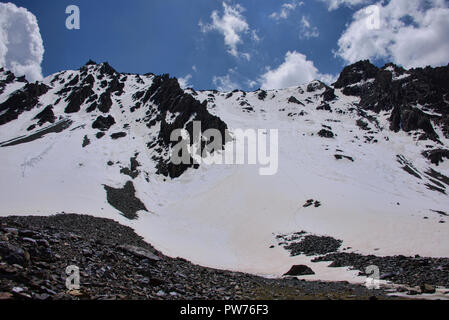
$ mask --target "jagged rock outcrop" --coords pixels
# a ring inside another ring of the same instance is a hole
[[[197,141],[198,137],[193,137],[193,122],[200,121],[202,132],[212,128],[220,131],[225,140],[223,144],[228,140],[226,133],[227,125],[219,118],[209,113],[207,106],[207,101],[201,103],[190,94],[181,89],[176,78],[170,78],[168,74],[159,76],[149,73],[145,75],[122,74],[118,72],[107,63],[97,64],[90,59],[83,67],[76,71],[65,71],[54,75],[52,79],[45,82],[27,83],[20,89],[12,93],[0,106],[0,125],[10,122],[26,111],[38,110],[27,127],[30,134],[46,123],[54,123],[57,119],[70,118],[74,115],[81,113],[83,118],[86,113],[92,115],[87,126],[100,131],[95,134],[100,140],[112,126],[120,122],[117,116],[118,111],[122,114],[127,110],[131,113],[144,113],[143,117],[135,116],[134,123],[146,126],[148,131],[148,145],[150,150],[157,150],[157,154],[152,157],[156,163],[157,173],[172,178],[180,177],[189,167],[198,168],[192,156],[190,164],[175,165],[171,163],[169,149],[178,142],[170,141],[170,135],[176,129],[186,129],[190,134],[192,143]],[[0,94],[11,83],[23,81],[7,71],[0,70]],[[127,105],[129,100],[122,99],[127,81],[134,87],[140,87],[132,95],[132,105]],[[108,135],[112,140],[127,137],[129,132],[119,131]],[[44,101],[52,101],[51,105],[47,103],[43,109],[39,98],[47,92],[50,96]],[[150,131],[157,126],[157,132]]]
[[[107,131],[116,123],[114,118],[110,115],[106,116],[108,117],[99,116],[94,122],[93,121],[92,128],[97,129],[103,131]]]
[[[201,122],[201,131],[203,132],[213,128],[219,130],[224,138],[223,145],[227,140],[227,136],[226,132],[227,126],[221,119],[215,116],[211,115],[207,109],[207,102],[201,103],[192,96],[184,92],[181,88],[176,78],[170,78],[168,74],[154,77],[152,86],[148,90],[142,98],[142,103],[153,102],[157,107],[157,113],[155,118],[153,117],[155,112],[147,112],[147,120],[150,127],[155,123],[154,119],[160,121],[159,141],[164,147],[174,146],[177,142],[170,141],[170,136],[174,129],[185,129],[189,132],[191,139],[191,143],[196,143],[198,138],[193,136],[193,122],[197,121]],[[190,164],[182,164],[176,165],[167,159],[159,158],[158,173],[173,178],[179,177],[186,170],[191,167],[197,168],[197,164],[192,159]],[[174,114],[178,114],[173,121],[167,122],[167,113]]]
[[[38,125],[41,126],[46,123],[54,123],[56,120],[56,118],[53,111],[53,107],[50,105],[46,107],[45,107],[43,111],[36,115],[36,117],[32,120],[38,120]]]
[[[415,130],[422,130],[426,133],[420,138],[425,139],[437,140],[438,136],[435,131],[433,125],[437,124],[441,126],[445,135],[449,137],[448,115],[449,111],[449,66],[434,68],[429,67],[407,70],[390,63],[381,68],[377,68],[367,60],[345,67],[334,86],[338,89],[343,89],[343,93],[347,95],[360,96],[360,108],[377,112],[393,110],[390,120],[391,124],[391,130],[396,131],[403,130],[407,132]]]
[[[17,119],[19,115],[25,111],[29,111],[37,105],[39,97],[48,92],[50,88],[44,84],[36,82],[37,83],[28,83],[21,89],[12,94],[6,101],[0,104],[0,125],[2,125]]]

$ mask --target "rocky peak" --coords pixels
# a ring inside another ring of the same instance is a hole
[[[172,78],[167,74],[156,76],[152,74],[140,75],[119,73],[106,62],[98,64],[90,60],[77,71],[63,71],[41,82],[27,83],[18,90],[16,84],[5,101],[0,104],[0,125],[16,120],[23,112],[30,111],[35,113],[26,127],[30,130],[26,133],[32,135],[45,124],[55,124],[57,118],[69,121],[76,113],[83,122],[84,127],[98,130],[97,138],[104,136],[110,130],[126,124],[127,128],[132,127],[132,123],[141,130],[148,129],[147,144],[148,149],[157,150],[153,159],[156,163],[157,173],[174,178],[178,177],[190,167],[196,167],[192,159],[191,164],[173,165],[170,160],[168,150],[173,143],[169,138],[174,129],[187,129],[193,140],[193,121],[201,122],[202,131],[214,128],[220,131],[225,138],[227,126],[221,119],[209,113],[206,102],[200,102],[190,94],[182,90],[176,78]],[[8,71],[2,70],[0,74],[0,95],[8,84],[21,80]],[[111,132],[110,137],[117,137],[117,132]],[[47,93],[45,100],[39,98]],[[120,138],[127,135],[119,132]],[[124,91],[127,84],[131,89]]]
[[[356,84],[360,82],[375,78],[379,70],[376,66],[375,66],[368,60],[364,60],[355,63],[344,68],[340,75],[338,79],[334,84],[334,87],[339,89],[351,85]]]
[[[91,59],[89,59],[89,61],[84,65],[86,66],[93,65],[97,65],[97,63]]]
[[[449,66],[434,68],[428,67],[408,70],[390,63],[381,68],[377,68],[367,60],[345,67],[334,87],[342,90],[345,95],[360,96],[360,108],[376,112],[393,110],[390,120],[392,130],[396,132],[402,130],[407,131],[422,130],[426,133],[420,137],[423,139],[439,140],[434,128],[434,124],[441,125],[444,135],[449,137]]]

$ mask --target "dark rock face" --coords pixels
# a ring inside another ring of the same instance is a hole
[[[137,158],[138,154],[134,154],[136,155],[130,159],[130,165],[129,167],[125,167],[120,170],[120,173],[130,176],[133,179],[137,178],[140,173],[140,172],[138,169],[138,167],[142,166],[140,164],[137,160]]]
[[[320,81],[315,81],[311,83],[307,86],[307,92],[314,92],[322,89],[326,87],[326,85]]]
[[[100,97],[100,101],[97,107],[98,107],[99,110],[104,113],[108,113],[113,103],[109,92],[103,92]]]
[[[197,141],[198,137],[193,137],[193,122],[197,121],[201,122],[201,131],[203,132],[209,129],[216,129],[220,131],[224,139],[223,145],[227,142],[229,138],[226,132],[227,126],[221,119],[210,114],[207,109],[207,102],[201,103],[191,95],[184,92],[180,87],[176,78],[171,78],[167,75],[155,77],[151,86],[142,99],[143,105],[149,101],[153,102],[157,107],[159,116],[158,118],[161,122],[159,137],[160,143],[165,149],[178,143],[170,141],[170,136],[174,129],[186,129],[189,133],[191,138],[191,142]],[[190,164],[175,165],[168,159],[163,159],[162,157],[158,159],[157,173],[172,178],[178,177],[190,167],[198,167],[192,160]],[[172,114],[179,113],[173,122],[167,123],[166,116],[169,111]],[[151,125],[150,117],[148,117],[148,125]]]
[[[317,208],[321,206],[321,202],[316,200],[315,201],[312,199],[308,199],[310,200],[307,200],[305,204],[304,203],[303,208],[307,208],[312,206],[312,205],[316,208]]]
[[[310,275],[314,275],[315,273],[310,267],[303,265],[295,265],[291,267],[291,268],[288,272],[283,275],[286,276],[299,276]]]
[[[148,211],[145,206],[140,199],[136,198],[135,193],[136,192],[133,183],[130,181],[128,181],[123,188],[116,189],[108,186],[104,184],[104,187],[107,193],[107,199],[108,203],[119,211],[127,218],[132,220],[138,218],[137,211]]]
[[[6,78],[5,80],[0,80],[0,94],[2,94],[7,84],[9,84],[15,81],[27,83],[26,79],[24,77],[16,78],[16,77],[13,73],[9,71],[5,71],[4,68],[0,68],[0,73],[5,73],[3,74],[7,77]]]
[[[36,132],[30,135],[24,137],[20,137],[0,144],[0,147],[7,147],[22,144],[31,142],[39,139],[51,133],[58,133],[62,132],[67,129],[71,126],[73,122],[69,119],[65,119]]]
[[[346,159],[352,162],[354,162],[354,159],[353,158],[349,156],[341,155],[336,154],[336,155],[333,156],[338,160]]]
[[[88,137],[86,136],[84,136],[82,146],[84,148],[90,144],[90,141]]]
[[[123,91],[125,84],[119,81],[119,77],[117,74],[112,80],[109,85],[108,91],[111,93],[116,93],[116,95],[120,95],[124,92]]]
[[[80,78],[79,75],[76,75],[73,79],[69,81],[67,85],[70,86],[74,86],[78,84]]]
[[[331,101],[335,99],[336,99],[335,90],[329,87],[327,87],[325,91],[322,95],[323,99],[323,101],[327,101],[325,102]]]
[[[370,130],[369,124],[361,119],[358,119],[356,122],[356,124],[359,128],[363,130],[368,131]]]
[[[25,111],[29,111],[33,109],[37,104],[39,100],[39,97],[47,93],[50,88],[44,84],[34,83],[27,83],[24,88],[16,92],[8,99],[0,105],[0,125],[2,125],[17,119],[19,115]],[[1,113],[5,111],[2,115]]]
[[[432,150],[423,152],[423,156],[430,160],[432,163],[438,166],[440,163],[444,161],[444,158],[449,159],[449,150],[445,149],[436,149]]]
[[[115,133],[111,134],[111,138],[114,140],[116,140],[127,136],[127,133],[125,132],[117,132],[119,133]]]
[[[68,102],[68,104],[65,110],[65,113],[75,113],[80,111],[81,107],[81,106],[87,98],[94,95],[94,93],[91,86],[85,86],[71,92],[71,94],[66,98],[66,102]]]
[[[334,133],[332,131],[324,129],[323,129],[318,132],[318,134],[319,136],[325,138],[334,138]]]
[[[93,121],[92,128],[101,130],[102,131],[107,131],[116,123],[114,118],[110,115],[106,116],[108,117],[99,116],[94,122]]]
[[[265,99],[267,96],[267,92],[263,90],[258,94],[258,99],[261,100],[265,100]]]
[[[424,112],[420,110],[415,108],[399,107],[395,107],[392,112],[390,119],[390,130],[397,132],[401,130],[408,132],[417,130],[421,129],[426,133],[428,138],[432,140],[437,140],[438,136],[435,131],[429,117]]]
[[[52,105],[48,106],[33,119],[35,120],[39,120],[38,122],[39,126],[41,126],[46,123],[54,123],[56,120],[56,118],[53,111],[53,107],[51,106]]]
[[[338,89],[343,89],[343,94],[361,97],[360,108],[377,112],[393,110],[390,120],[392,130],[396,132],[403,130],[408,132],[422,129],[425,133],[420,139],[429,139],[437,141],[438,137],[432,125],[438,124],[442,127],[444,134],[449,138],[449,105],[447,98],[449,91],[449,66],[434,68],[429,67],[406,70],[390,63],[381,68],[377,68],[368,61],[360,61],[345,68],[334,86]],[[428,115],[423,110],[431,111],[438,115]],[[424,110],[416,109],[415,105],[422,105]]]
[[[99,139],[100,139],[105,136],[105,133],[103,132],[99,132],[96,134],[96,138]]]
[[[304,104],[298,100],[298,99],[293,96],[291,96],[288,100],[289,103],[293,103],[298,104],[304,106]]]
[[[363,80],[367,81],[366,80],[374,78],[377,74],[378,68],[371,64],[368,60],[364,60],[351,65],[344,68],[340,75],[338,79],[334,84],[334,88],[340,89],[352,84],[355,84]]]
[[[325,111],[332,112],[332,109],[330,105],[326,103],[325,103],[321,105],[316,108],[316,110],[321,110]]]
[[[102,74],[110,76],[113,76],[117,73],[115,69],[110,66],[108,62],[104,62],[101,66],[100,71]]]

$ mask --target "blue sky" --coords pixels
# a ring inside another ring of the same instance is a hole
[[[361,56],[358,52],[365,52],[365,45],[356,30],[354,14],[375,1],[365,0],[249,0],[234,1],[200,0],[95,0],[13,0],[14,5],[23,7],[36,16],[45,51],[41,66],[43,76],[67,69],[79,69],[89,58],[99,62],[107,61],[119,72],[143,73],[152,72],[157,74],[168,73],[179,78],[184,77],[187,83],[198,89],[227,88],[237,87],[248,90],[257,88],[264,84],[274,83],[289,85],[296,81],[307,81],[311,77],[327,79],[338,74],[343,66],[360,58],[372,58],[379,66],[392,59],[399,63],[403,51],[380,54],[381,49],[373,36],[374,49]],[[81,30],[68,30],[65,26],[66,6],[76,4],[81,12]],[[349,42],[360,43],[360,47],[341,50],[339,42],[346,32]],[[226,30],[235,31],[238,38],[225,42]],[[442,0],[431,0],[443,11],[448,2]],[[426,9],[419,8],[410,12],[412,17],[419,18],[418,13],[424,14]],[[278,68],[284,63],[287,70],[292,63],[296,69],[282,73]],[[388,0],[379,6],[386,14],[395,8],[387,8]],[[443,54],[435,64],[442,64],[448,58]],[[304,64],[304,76],[295,76],[295,73],[301,73]],[[267,78],[267,70],[272,70],[271,78]],[[287,52],[292,53],[287,64]],[[214,11],[216,16],[215,23],[212,15]],[[401,0],[391,0],[400,4]]]

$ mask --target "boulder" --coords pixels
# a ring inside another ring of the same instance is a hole
[[[2,241],[1,243],[0,241],[0,255],[4,261],[5,260],[8,263],[12,265],[13,264],[17,264],[23,266],[25,266],[29,264],[30,258],[29,253],[24,250],[21,248],[13,245],[7,242]]]
[[[148,250],[143,248],[130,245],[122,245],[118,247],[118,248],[135,256],[142,259],[147,259],[154,262],[160,260],[160,258],[152,252]]]
[[[334,136],[333,132],[325,129],[323,129],[318,132],[318,134],[319,136],[325,138],[334,138]]]
[[[291,268],[288,272],[283,275],[286,276],[297,276],[310,275],[314,275],[315,273],[311,268],[305,265],[295,265],[291,267]]]
[[[434,286],[427,284],[422,284],[420,287],[422,293],[425,294],[434,294],[436,292],[436,288]]]

